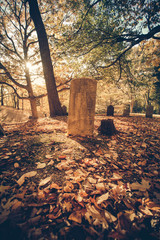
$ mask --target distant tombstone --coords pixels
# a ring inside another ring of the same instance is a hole
[[[153,114],[153,107],[154,106],[148,105],[146,109],[146,118],[152,118]]]
[[[123,115],[124,117],[128,117],[130,114],[130,106],[128,105],[124,108],[123,113]]]
[[[107,116],[113,116],[114,114],[114,107],[111,105],[109,105],[107,109]]]
[[[96,80],[88,78],[80,78],[76,79],[73,79],[71,83],[70,94],[69,110],[68,123],[68,134],[71,135],[77,135],[82,136],[93,135],[94,127],[95,106],[96,100],[96,90],[97,84]]]
[[[4,136],[5,134],[5,133],[0,123],[0,137]]]
[[[64,104],[63,107],[62,105],[63,115],[68,115],[67,110],[67,108]]]

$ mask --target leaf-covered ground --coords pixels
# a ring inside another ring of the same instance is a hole
[[[159,219],[160,213],[160,170],[159,166],[160,154],[160,119],[148,119],[140,117],[112,117],[118,133],[111,137],[103,136],[98,133],[98,128],[102,119],[107,119],[107,116],[96,116],[95,121],[95,133],[92,138],[72,137],[67,137],[67,117],[51,119],[47,118],[36,121],[30,121],[24,124],[3,124],[3,127],[6,132],[6,136],[0,138],[0,198],[1,202],[0,211],[0,239],[35,239],[47,240],[54,239],[78,239],[82,240],[107,239],[160,239],[160,223]]]

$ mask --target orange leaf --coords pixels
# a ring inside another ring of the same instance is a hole
[[[80,223],[82,222],[82,216],[81,211],[77,211],[72,213],[71,214],[68,219],[75,222]]]
[[[62,160],[66,159],[66,155],[65,155],[58,156],[59,159]]]

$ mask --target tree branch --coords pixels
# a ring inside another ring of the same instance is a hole
[[[80,33],[78,32],[81,30],[83,23],[85,20],[91,8],[97,4],[97,3],[101,1],[102,0],[97,0],[97,1],[92,3],[89,7],[82,20],[81,24],[79,28],[74,34]]]
[[[33,99],[37,99],[42,98],[46,96],[47,96],[47,92],[46,94],[42,94],[38,96],[30,97],[22,97],[18,94],[16,89],[10,84],[9,83],[0,81],[0,84],[4,84],[10,87],[14,90],[14,92],[17,96],[19,99],[28,99],[26,100]]]
[[[0,69],[3,69],[4,70],[7,77],[17,86],[24,89],[28,90],[28,86],[18,83],[11,75],[10,73],[2,63],[0,61]]]
[[[0,84],[4,84],[10,87],[14,90],[14,92],[17,96],[19,99],[29,99],[29,97],[21,97],[17,92],[15,88],[10,84],[9,83],[0,81]]]

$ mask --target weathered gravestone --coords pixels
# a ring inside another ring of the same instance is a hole
[[[153,112],[153,106],[149,105],[148,105],[146,109],[146,118],[152,118]]]
[[[123,116],[128,117],[130,114],[130,106],[128,105],[126,105],[123,111]]]
[[[109,105],[107,109],[107,116],[113,116],[114,114],[114,107],[111,105]]]
[[[96,102],[96,90],[97,84],[96,80],[88,78],[79,78],[77,79],[73,79],[71,83],[70,96],[69,110],[68,125],[68,134],[71,135],[77,135],[82,136],[93,135],[94,127],[95,104]]]

